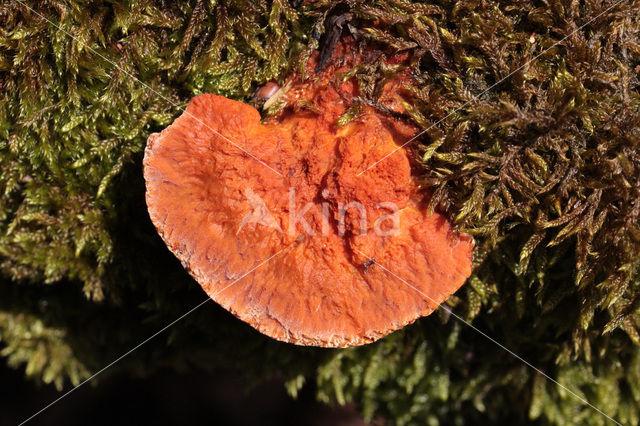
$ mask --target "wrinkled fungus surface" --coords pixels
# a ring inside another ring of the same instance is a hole
[[[334,64],[305,82],[293,81],[287,95],[289,107],[263,125],[258,111],[246,104],[211,94],[194,97],[181,117],[161,133],[149,137],[144,163],[149,213],[162,238],[213,300],[269,337],[295,344],[340,347],[369,343],[428,314],[455,292],[471,273],[472,237],[456,234],[443,215],[427,213],[411,177],[410,161],[402,148],[363,174],[358,173],[393,151],[417,132],[412,126],[366,107],[358,117],[340,128],[336,123],[358,91],[352,80],[335,84],[335,73],[350,64]],[[392,81],[385,88],[385,103],[391,110],[399,107],[395,94],[401,84]]]

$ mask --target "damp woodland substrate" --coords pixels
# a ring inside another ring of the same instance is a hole
[[[0,6],[0,322],[3,357],[30,378],[57,385],[76,384],[202,301],[203,294],[161,242],[146,216],[141,164],[146,137],[170,124],[194,95],[211,92],[246,102],[257,87],[300,70],[313,50],[326,49],[338,30],[385,51],[407,50],[412,55],[416,84],[406,106],[411,120],[427,131],[412,147],[421,165],[415,176],[432,189],[431,205],[451,218],[460,230],[474,234],[476,241],[474,274],[447,304],[454,312],[623,424],[638,424],[640,413],[639,286],[640,209],[639,106],[640,44],[639,1],[438,1],[416,4],[404,0],[324,2],[248,1],[218,2],[3,2]],[[196,311],[115,366],[143,375],[165,365],[175,368],[239,368],[251,383],[278,373],[292,395],[311,382],[321,401],[341,403],[354,400],[367,418],[383,417],[395,424],[441,424],[532,420],[542,424],[605,424],[608,420],[443,310],[372,345],[343,350],[304,348],[278,343],[259,334],[211,303]],[[357,117],[358,102],[375,105],[381,83],[398,71],[379,60],[343,76],[358,81],[362,93],[342,122]]]

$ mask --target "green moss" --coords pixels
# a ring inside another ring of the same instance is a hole
[[[474,274],[449,303],[455,312],[624,424],[638,424],[640,393],[639,347],[640,157],[640,25],[636,2],[504,1],[322,1],[294,8],[286,1],[28,2],[36,13],[13,1],[0,4],[0,225],[0,337],[5,345],[2,353],[15,366],[25,364],[28,375],[60,386],[67,379],[74,384],[96,371],[203,300],[204,295],[159,240],[146,214],[140,161],[147,136],[171,123],[193,95],[210,92],[245,100],[261,84],[299,70],[314,49],[322,46],[325,18],[349,11],[361,46],[379,48],[384,55],[407,50],[416,82],[405,100],[407,116],[425,130],[412,146],[421,183],[432,192],[431,207],[442,211],[476,239]],[[440,312],[369,346],[344,350],[299,348],[270,341],[210,302],[118,365],[140,374],[164,364],[179,368],[239,367],[255,382],[280,370],[294,395],[305,382],[316,382],[319,399],[332,402],[356,401],[368,419],[382,414],[400,424],[456,424],[536,421],[542,424],[605,424],[606,419],[471,329]],[[361,97],[343,120],[355,117],[361,104],[376,106],[382,83],[399,71],[380,60],[349,72],[361,87]]]

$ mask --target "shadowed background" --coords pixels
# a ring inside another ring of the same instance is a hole
[[[640,424],[640,255],[640,78],[640,2],[603,0],[351,1],[288,2],[284,0],[176,1],[1,1],[0,5],[0,335],[3,359],[29,382],[9,388],[25,390],[19,401],[41,399],[31,382],[51,383],[61,389],[77,384],[202,301],[205,295],[163,244],[147,218],[140,160],[148,135],[169,125],[195,94],[214,93],[249,102],[255,89],[271,80],[281,83],[316,51],[330,57],[332,39],[350,33],[364,49],[410,52],[414,79],[405,118],[427,130],[411,149],[417,164],[414,178],[431,189],[430,206],[447,215],[456,225],[476,238],[474,274],[447,303],[455,312],[624,424]],[[338,350],[304,348],[271,341],[212,303],[198,310],[108,371],[95,390],[79,389],[71,413],[100,402],[117,400],[117,389],[173,389],[195,374],[207,390],[214,371],[237,371],[243,387],[281,379],[287,394],[339,405],[354,402],[364,419],[383,417],[394,424],[607,424],[606,419],[459,322],[439,311],[367,347]],[[343,121],[357,119],[358,102],[376,105],[379,85],[396,71],[376,62],[350,72],[362,94]],[[156,396],[140,402],[146,411],[162,412]],[[17,391],[2,392],[7,404]]]

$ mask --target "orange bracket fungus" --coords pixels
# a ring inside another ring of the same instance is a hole
[[[471,271],[472,237],[456,233],[443,215],[427,212],[423,201],[427,195],[413,182],[408,152],[397,148],[417,133],[415,126],[364,104],[355,118],[342,125],[340,119],[360,94],[354,79],[345,79],[342,73],[364,60],[354,47],[341,42],[336,48],[337,59],[316,75],[317,54],[306,64],[311,78],[291,77],[287,83],[287,108],[262,124],[259,112],[249,105],[212,94],[193,97],[185,112],[161,133],[149,136],[144,162],[148,209],[152,220],[165,242],[208,294],[220,305],[268,336],[290,343],[330,347],[341,347],[370,343],[432,312],[464,283]],[[384,84],[380,101],[388,111],[402,112],[400,94],[408,72]],[[397,149],[365,174],[360,172]]]

